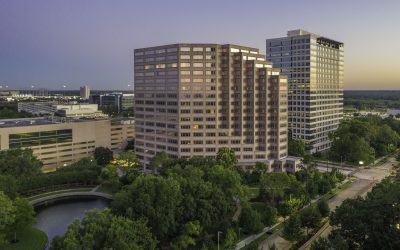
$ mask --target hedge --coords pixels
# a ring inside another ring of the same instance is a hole
[[[24,178],[17,181],[18,191],[20,194],[35,193],[36,190],[59,185],[73,184],[88,185],[94,185],[99,183],[98,176],[99,176],[98,171],[85,169],[87,170],[75,171],[63,171],[45,174]]]

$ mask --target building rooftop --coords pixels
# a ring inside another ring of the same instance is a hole
[[[59,124],[75,122],[86,122],[98,120],[99,119],[86,119],[88,118],[82,119],[83,118],[78,119],[64,118],[65,119],[56,118],[50,119],[52,118],[20,118],[16,119],[0,119],[0,128],[20,127],[27,126],[35,126],[42,125]]]

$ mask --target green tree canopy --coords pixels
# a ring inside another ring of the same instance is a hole
[[[17,185],[16,180],[13,176],[9,175],[0,175],[0,191],[3,191],[6,195],[12,199],[14,199],[17,195],[18,188]]]
[[[229,148],[220,148],[218,151],[216,158],[216,163],[225,167],[230,168],[234,167],[238,161],[235,155],[235,153],[233,149]]]
[[[360,197],[353,199],[345,200],[339,208],[332,212],[330,218],[331,224],[337,228],[337,232],[349,245],[350,249],[356,248],[363,249],[396,249],[400,244],[400,235],[399,231],[400,219],[400,172],[396,175],[385,178],[382,182],[375,186],[365,199]]]
[[[244,232],[249,233],[256,233],[262,230],[263,226],[261,222],[261,218],[260,214],[249,206],[244,206],[242,209],[239,220],[239,224],[243,229]]]
[[[322,217],[326,217],[328,216],[330,212],[330,208],[329,208],[328,204],[325,199],[320,200],[317,204],[317,208]]]
[[[77,220],[69,226],[64,236],[54,238],[50,249],[103,249],[140,250],[142,249],[147,250],[156,249],[157,241],[152,235],[146,224],[146,221],[142,219],[137,220],[133,220],[125,217],[113,215],[108,208],[101,212],[96,209],[87,212],[82,221]]]
[[[171,159],[170,158],[166,152],[162,151],[163,152],[158,152],[150,161],[150,166],[152,170],[157,172],[160,168],[164,168],[163,167],[168,165]]]
[[[13,201],[13,204],[15,209],[14,214],[15,212],[15,220],[11,227],[10,226],[10,231],[14,231],[14,240],[16,241],[18,236],[17,233],[19,231],[33,225],[35,223],[36,219],[36,214],[33,207],[28,200],[18,197]]]
[[[8,237],[10,227],[15,223],[15,208],[13,205],[12,200],[8,197],[1,191],[0,192],[0,244],[8,242],[7,241],[7,235]]]
[[[306,148],[304,142],[301,140],[289,140],[288,147],[288,154],[291,156],[304,157],[306,153]]]
[[[290,218],[285,222],[283,230],[283,234],[284,238],[290,241],[295,241],[299,240],[302,236],[302,233],[300,221],[298,216],[294,214],[295,215],[290,216]]]
[[[179,205],[182,199],[182,195],[179,183],[175,180],[171,178],[166,178],[154,176],[139,176],[132,184],[128,186],[121,192],[116,194],[113,202],[112,203],[112,209],[116,214],[126,216],[129,218],[135,219],[146,218],[153,233],[159,241],[166,242],[176,234],[178,229],[177,220],[177,214],[179,210]]]
[[[302,227],[306,227],[308,229],[314,228],[318,227],[321,221],[321,215],[318,210],[313,206],[309,206],[300,211],[299,218],[300,216],[300,222]]]
[[[97,164],[104,166],[111,162],[113,158],[113,153],[109,148],[101,147],[96,147],[94,153],[94,157],[97,162]]]
[[[42,162],[35,157],[31,149],[23,149],[17,148],[19,149],[14,149],[4,150],[0,151],[0,175],[9,175],[13,176],[17,178],[39,174],[42,166]]]

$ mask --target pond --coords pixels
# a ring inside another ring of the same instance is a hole
[[[37,221],[34,226],[47,234],[49,241],[48,247],[49,247],[52,239],[57,235],[63,235],[66,231],[69,225],[76,219],[82,219],[86,211],[96,208],[101,211],[109,206],[109,201],[98,198],[93,199],[77,199],[61,201],[37,208],[36,210],[37,214]]]

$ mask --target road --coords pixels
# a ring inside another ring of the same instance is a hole
[[[335,210],[339,206],[341,205],[344,200],[350,198],[354,198],[358,196],[364,196],[371,190],[373,186],[392,173],[393,165],[398,163],[394,158],[390,158],[387,162],[379,166],[366,169],[361,169],[354,173],[354,177],[357,177],[357,180],[350,184],[349,187],[338,193],[338,194],[328,201],[328,204],[331,210]],[[320,237],[327,237],[332,229],[328,222],[307,242],[303,246],[298,249],[301,250],[309,249],[312,243]]]
[[[345,189],[341,191],[336,195],[327,201],[329,206],[331,210],[335,210],[339,206],[341,205],[343,201],[349,198],[354,198],[358,196],[362,196],[366,195],[373,186],[391,173],[394,164],[398,163],[394,158],[390,158],[387,162],[377,167],[369,168],[361,168],[353,172],[353,176],[358,178],[353,182]],[[281,237],[281,232],[280,230],[266,239],[261,244],[263,250],[269,249],[269,247],[275,244],[276,248],[280,250],[286,250],[291,247],[291,243],[287,241]],[[317,239],[322,236],[327,236],[331,230],[331,226],[328,224],[322,227],[308,242],[299,249],[309,249],[313,241]]]

